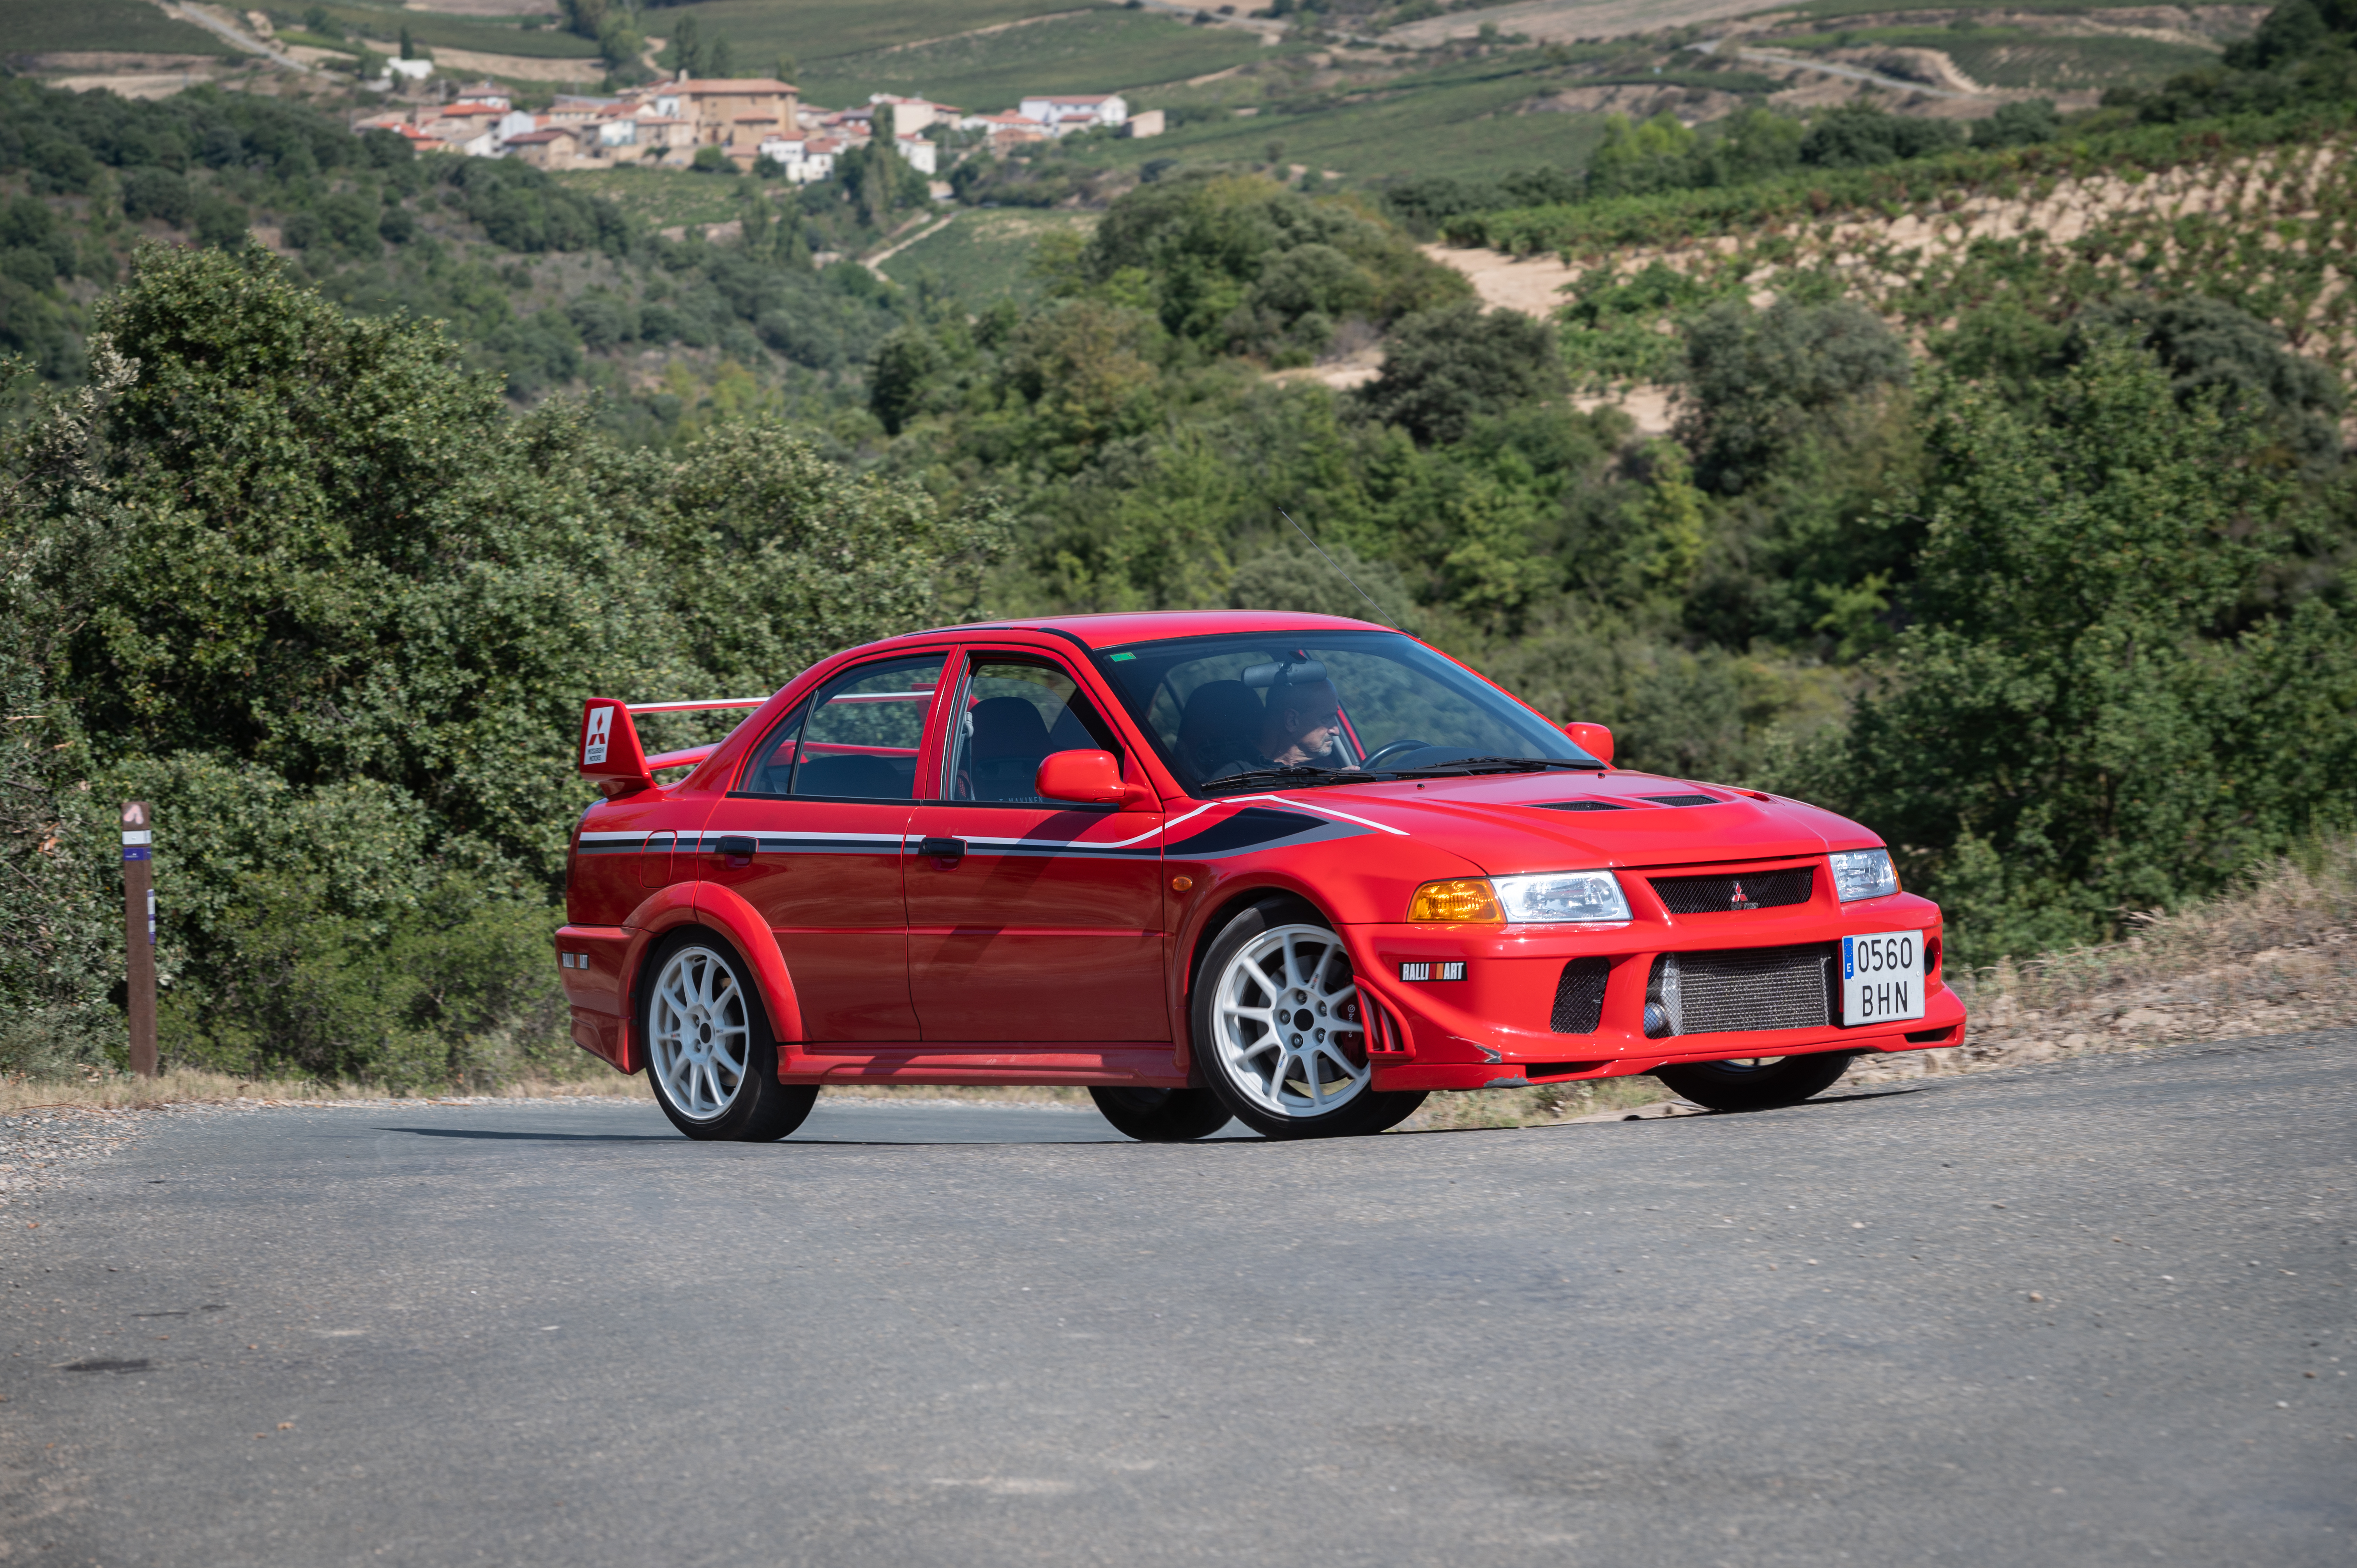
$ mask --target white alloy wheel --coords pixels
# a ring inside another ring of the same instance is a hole
[[[1217,979],[1211,1011],[1217,1066],[1229,1084],[1258,1111],[1290,1120],[1325,1115],[1358,1099],[1371,1083],[1360,999],[1347,954],[1337,933],[1320,925],[1287,924],[1264,930],[1233,954]]]
[[[716,1120],[730,1109],[746,1082],[752,1041],[746,995],[731,966],[710,948],[690,944],[671,955],[652,987],[649,1015],[650,1069],[673,1107],[692,1122]]]

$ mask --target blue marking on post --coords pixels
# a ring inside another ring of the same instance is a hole
[[[147,861],[151,859],[151,847],[143,845],[124,846],[121,856],[124,862]]]

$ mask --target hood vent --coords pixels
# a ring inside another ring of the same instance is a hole
[[[1720,798],[1698,792],[1687,792],[1674,794],[1646,796],[1641,798],[1656,804],[1677,807],[1726,803]]]
[[[1577,800],[1568,801],[1531,803],[1539,809],[1571,811],[1612,811],[1627,809],[1624,804],[1598,800]]]

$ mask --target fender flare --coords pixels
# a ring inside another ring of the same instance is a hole
[[[686,926],[705,926],[727,939],[750,966],[775,1040],[783,1047],[804,1038],[797,995],[778,943],[757,910],[737,893],[707,883],[682,881],[654,892],[631,911],[623,923],[634,934],[621,980],[626,1004],[624,1052],[633,1072],[642,1066],[638,1032],[638,987],[645,957],[659,939]]]
[[[753,970],[775,1040],[782,1047],[801,1043],[805,1036],[797,992],[773,932],[757,908],[733,889],[700,881],[693,885],[694,916],[697,922],[714,927],[730,939]]]

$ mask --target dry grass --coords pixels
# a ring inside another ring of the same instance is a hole
[[[2108,1054],[2196,1041],[2357,1025],[2357,841],[2326,842],[2303,856],[2278,862],[2233,892],[2176,912],[2140,917],[2127,940],[1997,966],[1955,981],[1973,1017],[1962,1046],[1861,1062],[1850,1076],[1855,1081],[1986,1069],[2084,1054]]]

